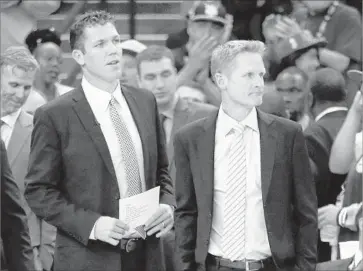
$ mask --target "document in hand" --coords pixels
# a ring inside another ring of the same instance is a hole
[[[123,221],[128,224],[131,229],[135,229],[140,235],[144,240],[146,237],[146,233],[143,229],[145,223],[157,210],[159,206],[160,187],[159,186],[139,194],[131,197],[125,198],[119,200],[119,219]]]

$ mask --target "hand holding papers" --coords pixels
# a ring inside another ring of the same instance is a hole
[[[146,238],[146,234],[144,228],[144,226],[148,219],[158,210],[159,206],[159,201],[160,187],[156,187],[143,193],[133,196],[119,200],[119,219],[129,225],[130,229],[135,229],[138,234],[144,239]]]

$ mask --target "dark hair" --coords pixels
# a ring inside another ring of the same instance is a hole
[[[310,89],[315,101],[318,102],[328,102],[326,101],[335,102],[343,102],[346,96],[345,84],[345,80],[342,74],[336,70],[329,68],[321,68],[314,73],[310,79],[309,82]]]
[[[25,42],[30,52],[33,54],[34,50],[39,46],[39,44],[50,42],[54,43],[60,47],[61,45],[61,39],[59,34],[53,29],[38,29],[29,33],[25,40]]]
[[[172,62],[173,66],[175,66],[175,59],[173,54],[171,50],[168,48],[164,46],[156,45],[153,45],[149,46],[144,50],[138,54],[137,55],[136,57],[137,69],[140,74],[140,66],[143,61],[156,61],[160,60],[164,57],[169,58]]]
[[[70,46],[72,50],[77,49],[84,50],[84,46],[83,42],[84,38],[84,32],[87,27],[92,27],[96,25],[104,25],[108,23],[115,23],[114,17],[110,13],[100,10],[102,11],[93,11],[87,12],[81,15],[72,26],[70,30]]]

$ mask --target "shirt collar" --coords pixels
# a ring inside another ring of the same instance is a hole
[[[350,266],[349,265],[350,270],[354,270],[362,260],[363,256],[361,251],[359,249],[355,254],[352,262]]]
[[[19,109],[13,113],[10,114],[2,117],[1,120],[12,129],[13,129],[18,118],[20,114],[21,110],[21,108]]]
[[[315,121],[318,121],[319,120],[326,115],[330,113],[332,113],[338,111],[348,111],[348,108],[346,107],[342,107],[337,106],[333,107],[329,107],[324,110],[319,114],[316,116]]]
[[[87,99],[90,104],[92,109],[98,110],[101,112],[106,112],[112,97],[113,95],[120,105],[122,104],[122,97],[120,84],[117,85],[114,92],[110,93],[101,89],[98,88],[93,85],[84,77],[82,79],[82,87]]]
[[[255,107],[254,106],[248,115],[247,115],[245,119],[239,122],[234,119],[228,115],[226,113],[221,106],[219,110],[217,122],[218,130],[217,128],[218,134],[219,132],[221,136],[226,136],[236,125],[240,125],[248,127],[257,132],[259,132],[257,116],[257,112]]]

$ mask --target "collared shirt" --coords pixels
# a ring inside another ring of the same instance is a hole
[[[315,120],[316,122],[322,118],[326,115],[330,113],[336,112],[339,111],[348,111],[348,108],[346,107],[340,107],[336,106],[334,107],[330,107],[324,110],[319,114],[316,116]]]
[[[176,94],[174,98],[173,102],[170,108],[167,110],[163,112],[160,112],[160,114],[164,115],[166,118],[163,124],[163,126],[165,133],[166,138],[166,142],[168,145],[171,139],[171,134],[174,121],[175,109],[177,104],[179,100],[179,96]]]
[[[13,113],[2,117],[1,120],[1,121],[5,123],[1,126],[1,137],[5,144],[6,148],[8,147],[15,125],[16,122],[20,114],[21,110],[22,109],[18,109],[17,111]]]
[[[99,123],[107,144],[115,171],[119,187],[121,198],[127,197],[127,184],[124,164],[121,150],[115,130],[110,116],[109,105],[112,95],[112,94],[97,88],[89,83],[84,77],[82,80],[82,86],[87,100],[91,107],[96,119]],[[142,190],[145,191],[144,161],[141,141],[138,130],[135,123],[127,103],[122,93],[119,84],[113,93],[114,96],[118,103],[118,111],[120,114],[127,127],[133,142],[134,147],[136,152],[142,186]]]
[[[247,204],[246,215],[246,251],[245,258],[253,260],[259,260],[271,256],[271,252],[268,239],[263,207],[261,184],[260,140],[256,109],[254,108],[240,124],[246,126],[244,137],[246,141],[247,169],[247,183],[246,200]],[[225,194],[225,185],[228,168],[228,155],[231,144],[231,140],[234,136],[230,134],[231,130],[238,122],[226,114],[221,107],[217,118],[215,140],[214,179],[214,185],[213,212],[212,227],[208,252],[213,255],[224,257],[222,250],[223,226],[223,222]]]

